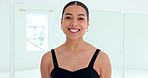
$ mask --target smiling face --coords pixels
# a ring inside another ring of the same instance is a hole
[[[83,37],[84,33],[85,34],[87,27],[88,29],[89,22],[87,18],[87,16],[86,12],[84,8],[78,5],[71,5],[67,7],[64,12],[63,17],[61,21],[61,26],[63,27],[63,31],[67,37],[67,38],[72,39],[84,38]]]

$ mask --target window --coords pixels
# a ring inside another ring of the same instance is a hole
[[[49,15],[45,14],[29,13],[27,14],[26,15],[26,37],[27,51],[44,51],[48,49],[48,16]]]

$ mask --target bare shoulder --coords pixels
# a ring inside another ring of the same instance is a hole
[[[51,52],[50,51],[46,53],[42,56],[42,58],[41,62],[45,64],[49,63],[50,61],[51,60],[52,60],[51,56]]]
[[[101,62],[107,63],[109,61],[109,57],[108,54],[103,51],[100,51],[99,56]]]
[[[49,76],[50,71],[50,70],[52,66],[52,56],[50,51],[46,53],[42,56],[41,63],[40,67],[41,73],[42,78],[45,78]],[[50,78],[51,77],[49,77],[49,78]]]
[[[100,51],[99,55],[98,60],[100,64],[100,70],[101,70],[100,74],[101,78],[111,78],[111,65],[109,57],[105,52],[101,51]]]

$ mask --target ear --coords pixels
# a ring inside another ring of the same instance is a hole
[[[90,21],[88,21],[87,24],[87,28],[88,28]]]
[[[89,20],[88,23],[88,27],[90,23],[90,22]]]

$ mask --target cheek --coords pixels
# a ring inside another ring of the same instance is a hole
[[[70,24],[69,23],[64,21],[61,23],[61,26],[66,27]]]
[[[69,25],[68,23],[64,22],[65,23],[61,23],[62,29],[63,27],[63,32],[67,32],[67,29]]]
[[[82,25],[84,29],[87,29],[88,27],[88,23],[86,22],[85,21]]]

